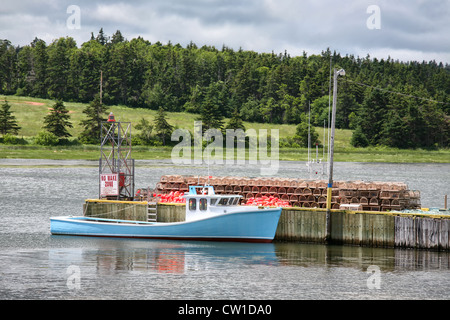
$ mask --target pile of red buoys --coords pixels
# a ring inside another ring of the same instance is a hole
[[[186,203],[186,199],[184,197],[183,199],[184,193],[185,192],[174,191],[176,192],[171,192],[168,194],[153,194],[153,196],[159,198],[159,203]]]
[[[273,207],[292,207],[289,202],[289,201],[282,200],[279,198],[271,196],[263,196],[261,197],[248,199],[245,205],[248,206],[254,206]]]

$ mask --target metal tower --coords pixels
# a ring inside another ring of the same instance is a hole
[[[114,200],[132,200],[134,195],[134,159],[130,159],[131,153],[131,123],[127,122],[116,122],[111,111],[107,122],[101,122],[101,156],[99,160],[99,198]]]

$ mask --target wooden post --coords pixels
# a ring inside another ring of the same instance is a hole
[[[447,203],[448,197],[448,195],[445,195],[444,200],[444,209],[447,210],[448,206],[447,205],[448,201]]]

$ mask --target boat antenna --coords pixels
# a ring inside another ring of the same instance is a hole
[[[310,124],[311,110],[310,101],[309,104],[309,108],[308,125],[308,162],[310,162],[310,149],[311,145],[310,136]]]
[[[312,166],[311,153],[310,148],[311,150],[311,143],[310,130],[310,126],[311,108],[310,103],[309,101],[308,119],[308,156],[307,165],[310,178],[311,180],[312,176]]]
[[[332,80],[333,76],[332,63],[332,56],[330,53],[330,68],[329,87],[329,101],[328,120],[328,141],[327,145],[328,149],[327,156],[327,164],[330,160],[330,138],[331,140],[330,134],[330,130],[331,118],[330,120],[331,112],[331,100]]]
[[[326,130],[326,120],[324,120],[323,139],[323,159],[325,159],[325,146]]]
[[[207,184],[209,187],[210,183],[210,165],[209,152],[207,155],[208,168],[208,172],[207,170],[208,176]]]

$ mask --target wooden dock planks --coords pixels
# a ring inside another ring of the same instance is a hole
[[[443,250],[447,251],[450,250],[450,244],[449,240],[450,236],[450,218],[430,218],[419,216],[395,216],[395,246],[403,248],[413,248],[424,249]]]

